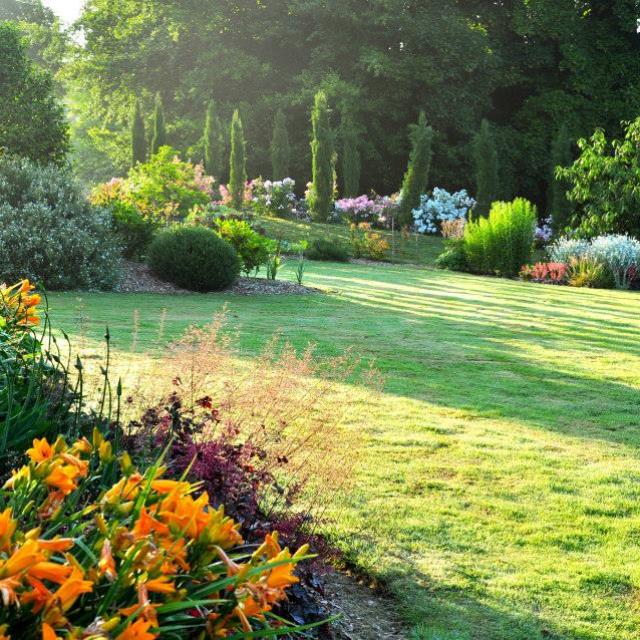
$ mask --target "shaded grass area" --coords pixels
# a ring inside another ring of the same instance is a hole
[[[303,297],[208,295],[185,296],[88,294],[57,294],[50,297],[55,324],[97,340],[108,322],[116,348],[130,349],[133,312],[139,310],[138,351],[161,348],[164,341],[178,336],[189,324],[206,322],[226,304],[232,327],[239,329],[244,356],[251,357],[277,329],[299,347],[313,340],[321,353],[335,355],[353,345],[365,361],[373,360],[387,378],[386,391],[380,397],[353,386],[349,426],[367,432],[367,449],[352,498],[333,512],[333,533],[354,564],[387,582],[409,626],[408,636],[419,640],[534,640],[538,639],[621,640],[636,638],[640,627],[640,470],[638,446],[640,439],[640,296],[626,292],[582,290],[529,284],[400,266],[375,267],[310,263],[306,283],[325,288],[329,294]],[[160,321],[164,326],[160,343],[157,338]]]
[[[305,240],[310,243],[318,239],[327,239],[349,247],[349,229],[347,225],[309,223],[287,220],[274,217],[257,217],[255,226],[264,228],[267,235],[272,238],[292,242],[299,242]],[[443,242],[441,237],[412,234],[405,237],[399,230],[393,234],[387,230],[378,231],[388,242],[390,246],[388,261],[395,263],[408,263],[424,265],[432,265],[443,250]]]

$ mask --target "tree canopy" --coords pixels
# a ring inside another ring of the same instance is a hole
[[[399,190],[410,150],[406,130],[421,110],[434,130],[431,187],[472,188],[475,181],[472,140],[484,118],[491,123],[499,159],[500,180],[505,196],[525,195],[544,207],[550,179],[549,153],[554,135],[564,124],[571,140],[591,135],[598,126],[615,136],[620,135],[620,121],[634,119],[640,111],[640,38],[636,30],[640,11],[638,0],[497,0],[260,0],[184,0],[175,3],[158,0],[88,0],[79,24],[85,35],[64,75],[69,91],[76,145],[90,178],[108,178],[110,172],[123,170],[129,164],[121,142],[128,138],[130,104],[139,96],[150,127],[156,93],[161,93],[172,144],[192,160],[205,160],[204,130],[207,105],[214,99],[219,120],[228,124],[236,107],[242,115],[247,145],[248,175],[270,177],[274,117],[280,110],[286,117],[292,175],[301,189],[311,177],[309,116],[317,90],[325,92],[332,112],[331,129],[339,130],[339,114],[347,108],[360,135],[361,189],[388,193]],[[27,0],[35,12],[40,0]]]

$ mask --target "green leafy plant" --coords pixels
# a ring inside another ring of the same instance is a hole
[[[464,231],[464,250],[470,270],[477,273],[502,275],[510,277],[518,274],[522,266],[530,262],[533,250],[537,212],[535,206],[526,200],[519,198],[510,203],[498,202],[493,204],[488,218],[482,217],[468,221]]]
[[[214,228],[220,236],[234,247],[241,259],[243,272],[248,275],[253,272],[257,272],[261,267],[267,264],[275,248],[276,242],[258,233],[245,221],[233,219],[224,219],[218,218],[214,224]]]
[[[130,172],[122,187],[122,198],[135,205],[145,218],[162,223],[182,221],[194,206],[200,205],[204,206],[211,202],[213,179],[205,175],[203,166],[181,160],[177,151],[168,146],[164,146],[146,162],[137,164]]]
[[[437,268],[455,271],[468,271],[468,265],[465,251],[464,238],[451,237],[445,240],[445,250],[437,257],[435,264]]]
[[[310,245],[306,253],[307,258],[311,260],[319,261],[348,262],[350,256],[347,248],[342,243],[331,240],[323,239],[315,239]]]
[[[0,146],[12,153],[23,155],[39,162],[53,162],[59,164],[63,162],[69,147],[68,127],[62,107],[55,96],[53,80],[50,74],[36,66],[30,59],[27,44],[19,28],[15,23],[5,22],[0,18]]]
[[[606,266],[597,260],[588,256],[578,258],[574,258],[569,262],[567,283],[573,287],[604,288],[612,288],[614,285],[613,275],[607,270]]]
[[[240,273],[241,262],[235,249],[212,230],[200,227],[191,227],[183,226],[166,230],[157,235],[149,249],[149,265],[163,279],[185,289],[202,292],[222,290],[234,283]]]
[[[381,261],[386,258],[389,248],[389,244],[380,233],[373,231],[369,223],[350,224],[350,241],[352,254],[356,258],[364,258],[376,261]]]
[[[583,139],[578,141],[580,156],[570,167],[558,167],[556,171],[556,179],[569,182],[570,187],[568,198],[577,210],[571,220],[571,224],[582,236],[591,237],[603,234],[621,234],[628,233],[636,236],[640,235],[640,191],[637,187],[638,174],[640,173],[640,158],[638,154],[640,143],[640,118],[626,124],[623,138],[608,141],[603,130],[597,130],[589,140]]]
[[[266,275],[268,280],[276,280],[279,271],[284,262],[282,254],[282,241],[277,241],[274,246],[273,246],[266,263]]]

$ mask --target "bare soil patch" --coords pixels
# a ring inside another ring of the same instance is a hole
[[[146,264],[126,261],[123,268],[123,275],[120,282],[116,288],[117,291],[129,293],[154,293],[182,295],[191,293],[172,284],[159,279]],[[224,292],[240,295],[305,295],[317,293],[319,290],[292,282],[280,280],[271,281],[264,278],[252,278],[242,277],[230,288]]]

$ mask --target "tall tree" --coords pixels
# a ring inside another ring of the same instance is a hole
[[[283,111],[279,109],[276,114],[274,122],[274,128],[271,143],[272,180],[281,180],[289,176],[291,150],[287,127],[286,117]]]
[[[49,73],[39,69],[29,60],[25,43],[17,26],[9,22],[0,22],[0,146],[11,152],[29,157],[34,160],[44,162],[62,162],[68,150],[68,126],[64,116],[64,112],[54,95],[52,78]]]
[[[244,201],[244,193],[247,180],[246,159],[246,146],[242,122],[239,111],[236,109],[233,115],[231,126],[230,178],[229,183],[229,189],[232,199],[232,206],[238,210],[242,208]]]
[[[479,131],[474,138],[473,145],[473,152],[476,181],[476,213],[482,216],[487,216],[493,202],[499,198],[500,194],[498,167],[498,152],[489,120],[483,119]]]
[[[312,182],[309,197],[310,213],[315,221],[326,222],[331,214],[334,198],[334,165],[333,135],[330,125],[329,106],[327,96],[323,90],[316,94],[312,114],[312,140],[311,144],[312,156]]]
[[[165,121],[164,110],[162,100],[160,93],[157,93],[155,99],[155,104],[153,117],[151,147],[151,154],[154,155],[158,153],[159,149],[167,144],[166,137]]]
[[[556,175],[556,168],[561,167],[565,168],[571,166],[574,160],[572,147],[573,142],[569,134],[567,126],[563,123],[552,142],[550,157],[551,161],[551,169],[548,199],[548,212],[552,219],[552,225],[555,233],[561,233],[569,223],[572,207],[566,195],[571,185],[567,180],[560,178]]]
[[[403,182],[401,193],[401,201],[399,214],[400,222],[405,225],[411,225],[413,221],[413,210],[419,206],[421,195],[425,193],[428,183],[432,157],[433,129],[427,125],[426,115],[423,110],[419,116],[418,123],[411,126],[410,132],[411,150],[408,166]]]
[[[141,102],[136,98],[132,111],[131,118],[131,165],[132,167],[139,163],[145,163],[147,158],[146,136],[144,120],[142,114]]]
[[[221,122],[219,116],[217,115],[215,102],[211,100],[208,105],[205,122],[204,139],[204,159],[205,169],[208,175],[215,177],[216,181],[221,182],[224,166],[225,140]]]
[[[359,194],[361,175],[361,159],[359,147],[359,135],[354,122],[352,114],[348,107],[344,107],[342,111],[341,118],[340,136],[341,142],[341,158],[342,188],[344,197],[354,197]]]

